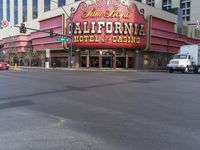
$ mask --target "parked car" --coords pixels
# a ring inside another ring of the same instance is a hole
[[[0,62],[0,70],[9,70],[10,65],[6,62]]]

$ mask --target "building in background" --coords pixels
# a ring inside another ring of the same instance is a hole
[[[183,20],[187,22],[194,22],[199,19],[200,19],[199,16],[198,12],[199,12],[200,1],[192,0],[142,0],[142,2],[153,7],[154,7],[164,10],[169,10],[173,8],[181,8],[183,11]]]
[[[179,16],[182,17],[183,23],[182,33],[185,35],[192,37],[199,38],[200,34],[200,32],[198,28],[197,30],[195,23],[200,20],[199,12],[200,2],[200,1],[192,0],[141,0],[141,2],[153,7],[164,10],[169,11],[175,11],[172,9],[179,8],[180,8],[182,12],[180,13],[183,13]],[[189,26],[187,25],[190,24]],[[191,25],[192,24],[194,25]]]
[[[51,30],[59,34],[64,34],[64,13],[61,7],[65,5],[65,9],[70,15],[70,11],[66,7],[66,0],[0,0],[0,22],[1,26],[0,33],[0,42],[3,46],[3,51],[9,55],[12,55],[11,63],[16,63],[22,65],[27,65],[44,66],[45,55],[44,52],[47,48],[51,49],[52,55],[52,61],[56,61],[58,66],[67,67],[67,55],[66,51],[63,46],[63,42],[60,42],[55,39],[58,37],[51,38],[48,33],[40,32],[35,32],[38,30],[43,30],[47,32]],[[26,33],[19,33],[19,26],[21,26],[21,23],[24,23],[26,27],[31,28],[35,30],[30,30],[28,29]],[[52,19],[52,23],[49,23],[49,19]],[[13,27],[17,25],[18,27]]]
[[[89,38],[84,35],[76,36],[73,35],[73,54],[72,59],[73,67],[88,67],[111,68],[143,68],[150,69],[165,68],[168,61],[173,54],[178,52],[179,47],[186,44],[200,44],[199,38],[200,38],[199,30],[194,26],[188,27],[187,23],[180,23],[178,15],[172,13],[164,10],[169,10],[179,6],[186,7],[187,5],[190,9],[189,21],[195,20],[193,15],[193,3],[188,0],[186,1],[191,3],[173,2],[170,0],[165,1],[149,0],[128,1],[128,0],[123,2],[123,6],[134,2],[134,11],[138,10],[141,15],[136,17],[139,20],[126,20],[120,19],[120,23],[116,23],[106,20],[106,18],[101,18],[101,20],[97,17],[92,18],[94,22],[104,21],[104,23],[99,23],[99,28],[107,28],[107,33],[105,34],[99,30],[97,35],[92,35],[96,38],[96,42],[100,42],[96,37],[100,37],[101,33],[101,42],[105,43],[97,45],[99,44],[91,43],[95,40],[90,38],[90,42],[87,46],[83,45],[82,37]],[[56,39],[61,38],[69,33],[69,22],[65,20],[71,15],[71,10],[75,9],[72,16],[76,16],[79,9],[79,4],[83,1],[65,0],[0,0],[0,16],[2,29],[0,29],[0,46],[6,58],[9,58],[10,63],[16,63],[19,65],[25,65],[44,66],[45,56],[45,50],[50,48],[50,56],[51,64],[56,64],[57,67],[67,67],[69,62],[68,61],[71,56],[69,47],[70,45],[70,40],[67,42],[58,40]],[[129,29],[132,25],[133,24],[135,29],[142,31],[136,32],[133,38],[134,43],[132,46],[128,45],[122,49],[121,43],[127,43],[127,34],[133,29]],[[113,25],[116,29],[116,33],[123,32],[123,37],[119,37],[117,38],[123,38],[123,42],[121,39],[115,40],[116,36],[111,36],[111,30],[108,28]],[[79,20],[74,21],[80,21],[80,25],[85,24],[83,27],[86,33],[90,31],[87,27],[87,23],[83,23],[87,18],[84,19],[79,16]],[[25,34],[19,32],[19,28],[23,22],[27,28],[27,32]],[[147,21],[143,32],[143,24],[138,25],[137,22],[143,18]],[[105,47],[106,42],[103,36],[109,36],[107,43],[108,42],[114,42]],[[146,47],[139,45],[143,39],[142,35],[146,41]],[[128,19],[129,15],[121,13],[124,19]],[[112,7],[110,9],[116,14],[115,17],[119,17],[117,9],[116,13]],[[187,22],[188,14],[186,13],[183,19]],[[124,29],[120,29],[121,25],[126,26],[126,30],[124,33]],[[79,26],[77,23],[75,35],[79,30]],[[52,36],[49,32],[51,31],[57,34]],[[124,23],[128,21],[133,21],[128,24],[124,25]],[[180,25],[182,33],[178,32]],[[91,22],[91,27],[95,24]],[[188,8],[183,9],[187,12]],[[97,1],[101,3],[106,1]],[[126,14],[132,14],[131,11]],[[31,28],[37,30],[29,30]]]

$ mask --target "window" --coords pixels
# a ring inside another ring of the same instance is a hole
[[[162,6],[163,10],[167,10],[171,9],[171,4],[172,6],[171,1],[172,0],[163,0],[162,2]]]
[[[147,0],[146,3],[146,4],[151,6],[154,7],[155,5],[155,1],[153,0]]]
[[[178,54],[180,55],[176,54],[178,55],[174,55],[174,59],[187,59],[187,55],[183,54]]]
[[[180,7],[183,8],[185,8],[185,3],[181,3]]]
[[[188,26],[184,26],[183,24],[183,35],[188,36]]]
[[[7,17],[7,21],[10,21],[10,0],[7,0],[7,16],[6,19]]]
[[[50,9],[51,4],[51,0],[44,0],[44,12],[51,10]]]
[[[187,2],[187,7],[190,7],[190,2]]]
[[[65,0],[58,0],[58,7],[64,6],[66,4]]]
[[[187,9],[187,13],[189,16],[190,13],[190,9]]]
[[[18,0],[14,0],[14,23],[15,25],[18,24]]]
[[[190,21],[190,14],[191,4],[191,0],[186,0],[188,1],[184,0],[180,0],[180,8],[182,8],[183,12],[183,20],[186,21]]]
[[[26,22],[27,20],[27,0],[23,0],[23,17],[22,18],[23,22]]]
[[[37,19],[38,17],[38,0],[33,0],[33,17],[32,15],[33,19]]]
[[[199,30],[195,29],[195,37],[198,38],[199,36]]]
[[[186,21],[190,21],[190,16],[187,16],[186,19]]]
[[[2,25],[1,21],[3,20],[3,0],[0,0],[0,29]]]
[[[185,9],[184,11],[183,9],[183,15],[187,14],[186,13]]]

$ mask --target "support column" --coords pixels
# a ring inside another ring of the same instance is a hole
[[[90,67],[89,58],[89,50],[86,50],[86,68],[89,68]]]
[[[126,59],[126,69],[128,69],[128,54],[125,55]]]
[[[135,69],[139,69],[140,67],[140,51],[136,50],[135,57]]]
[[[116,54],[114,50],[113,53],[113,69],[116,69]]]
[[[102,68],[102,51],[100,49],[99,56],[99,68]]]
[[[51,58],[50,53],[50,49],[46,49],[46,57],[45,68],[47,68],[47,70],[50,66],[51,62],[50,61],[50,56]],[[29,66],[31,66],[30,62],[31,63],[33,63],[29,61]]]
[[[74,67],[76,68],[80,68],[80,50],[77,50],[75,53]]]

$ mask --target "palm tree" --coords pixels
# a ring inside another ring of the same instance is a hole
[[[13,64],[14,63],[13,58],[15,56],[15,52],[8,51],[10,52],[5,52],[7,53],[3,54],[3,60],[9,63],[9,64]]]
[[[32,66],[32,60],[35,54],[34,50],[32,49],[34,48],[27,48],[27,49],[24,54],[26,60],[27,58],[28,62],[28,66]]]
[[[18,62],[17,61],[19,67],[21,64],[22,66],[21,61],[22,61],[24,56],[24,52],[20,52],[16,53],[17,58]]]

